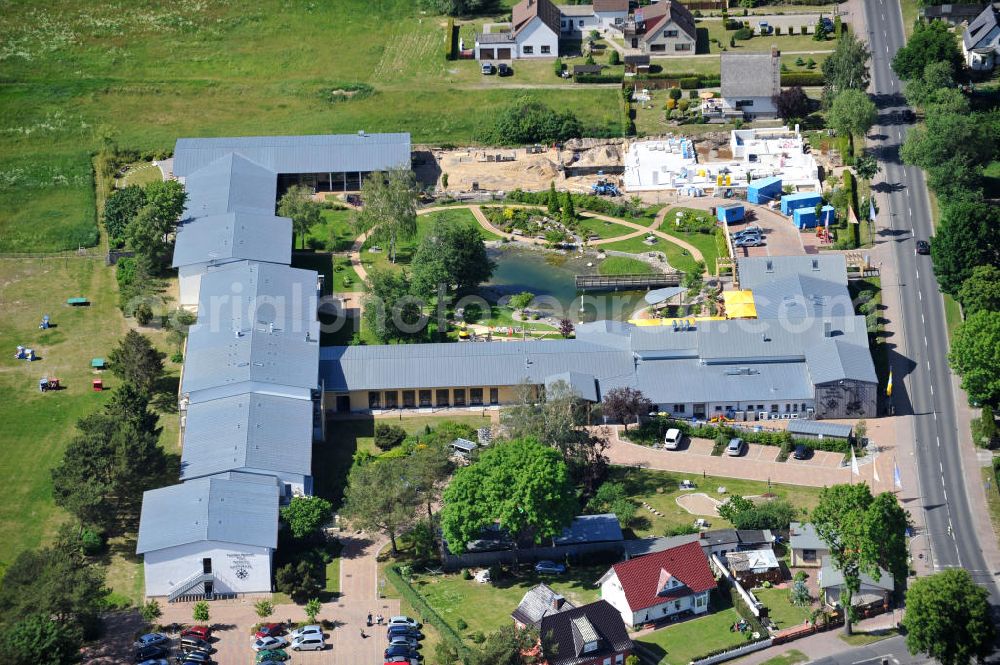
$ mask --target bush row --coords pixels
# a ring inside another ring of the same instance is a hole
[[[657,443],[667,427],[674,427],[689,437],[715,440],[720,434],[727,438],[738,437],[749,443],[779,446],[786,444],[790,447],[801,444],[815,450],[845,453],[849,452],[849,444],[846,440],[796,438],[786,430],[765,430],[757,431],[707,424],[697,425],[684,420],[654,419],[630,430],[627,437],[634,442],[647,445]]]
[[[455,31],[454,18],[450,17],[447,20],[445,28],[445,54],[446,60],[452,60],[456,59],[456,48]]]
[[[440,633],[443,639],[454,647],[463,656],[467,654],[468,650],[461,638],[437,613],[413,587],[402,577],[398,566],[393,565],[386,569],[387,576],[394,587],[407,602],[413,607],[415,612],[419,614],[421,619],[432,624]]]
[[[855,177],[850,170],[845,170],[843,174],[844,187],[847,192],[847,199],[849,205],[856,213],[858,209],[857,188]],[[850,236],[851,247],[856,248],[860,246],[860,223],[854,224],[848,222],[847,224]]]
[[[800,86],[824,86],[825,80],[821,71],[803,71],[801,72],[781,72],[781,87]]]
[[[617,202],[613,199],[592,195],[571,194],[574,206],[578,210],[586,210],[603,214],[614,217],[629,218],[635,218],[635,210],[626,205]],[[540,205],[546,205],[548,201],[548,191],[531,192],[515,189],[507,194],[507,200],[513,202]],[[563,195],[559,195],[561,201]]]
[[[577,74],[574,74],[573,79],[575,83],[586,84],[617,83],[621,83],[623,78],[621,74],[594,74],[581,73]]]

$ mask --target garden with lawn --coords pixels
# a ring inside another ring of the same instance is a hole
[[[781,629],[803,624],[810,619],[812,611],[812,604],[796,605],[790,601],[789,588],[782,588],[773,587],[769,588],[756,588],[751,591],[768,609],[768,617]]]
[[[747,642],[747,636],[730,628],[742,619],[737,611],[730,606],[724,609],[718,609],[712,605],[721,594],[714,594],[710,603],[709,614],[660,629],[646,635],[636,641],[637,651],[645,657],[643,662],[660,665],[687,665],[693,660],[709,653],[728,648],[734,648]]]

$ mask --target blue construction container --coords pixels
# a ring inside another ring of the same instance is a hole
[[[748,185],[747,198],[750,203],[757,204],[766,204],[776,199],[781,195],[782,189],[782,182],[781,178],[776,176],[751,181]]]
[[[818,193],[800,193],[785,195],[781,198],[780,207],[782,213],[786,215],[791,215],[794,210],[802,208],[813,208],[822,201],[822,196]]]
[[[741,222],[745,219],[745,209],[743,204],[735,203],[722,205],[717,207],[717,221],[727,224],[731,224]]]
[[[793,223],[796,228],[801,229],[814,228],[819,224],[833,223],[835,220],[835,210],[833,206],[829,205],[822,206],[821,214],[822,216],[818,223],[815,208],[798,208],[793,211]]]

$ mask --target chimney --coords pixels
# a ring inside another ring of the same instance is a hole
[[[828,338],[832,336],[832,321],[826,320],[823,325],[824,325],[824,337]]]
[[[554,594],[551,599],[551,609],[554,611],[559,611],[564,601],[564,597],[558,594]]]

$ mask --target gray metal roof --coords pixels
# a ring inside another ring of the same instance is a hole
[[[191,404],[188,409],[184,432],[181,462],[181,479],[186,480],[233,470],[244,469],[311,476],[312,428],[312,405],[310,401],[263,394],[244,394],[237,396]]]
[[[848,317],[854,315],[854,306],[848,290],[845,284],[801,274],[797,274],[761,284],[752,290],[757,317],[761,319],[800,319],[808,317]]]
[[[185,179],[185,189],[188,195],[184,214],[185,218],[203,217],[241,211],[274,215],[276,203],[277,173],[240,155],[229,152],[220,154],[202,164]]]
[[[475,36],[475,40],[477,44],[511,44],[517,41],[512,32],[496,32],[494,33],[477,33]]]
[[[575,517],[571,525],[565,528],[560,536],[553,538],[554,544],[558,546],[597,542],[615,542],[622,541],[623,537],[618,518],[612,513],[593,515],[582,515]]]
[[[853,427],[849,425],[826,422],[827,421],[805,420],[790,420],[787,428],[790,433],[846,439],[850,437],[853,431]]]
[[[256,325],[274,324],[276,328],[290,332],[303,332],[313,330],[317,317],[318,300],[317,289],[318,274],[314,271],[292,268],[286,265],[243,261],[228,264],[208,271],[202,277],[199,295],[199,313],[204,317],[210,317],[219,328],[230,330],[237,329],[244,330]]]
[[[668,404],[698,402],[706,403],[723,401],[735,403],[760,402],[767,408],[771,402],[790,401],[799,402],[813,399],[814,392],[805,364],[801,362],[763,363],[735,367],[723,365],[701,365],[698,360],[677,360],[673,361],[644,361],[639,363],[633,387],[637,387],[656,404]],[[611,387],[602,382],[602,391],[607,392]]]
[[[375,134],[360,133],[335,135],[227,137],[223,138],[178,138],[175,148],[173,169],[176,176],[185,177],[228,153],[237,153],[277,173],[285,174],[339,172],[367,172],[410,166],[410,135],[406,133],[389,133]]]
[[[864,317],[857,316],[805,319],[793,321],[774,319],[713,321],[699,322],[698,355],[705,363],[732,363],[786,360],[800,360],[805,357],[807,349],[820,345],[824,339],[836,339],[867,348],[867,330]],[[830,338],[824,338],[826,323],[830,324]]]
[[[582,373],[573,371],[569,371],[547,376],[543,385],[548,389],[555,384],[562,381],[581,398],[588,401],[595,402],[599,401],[596,378],[591,374]]]
[[[790,531],[789,544],[792,549],[828,550],[829,546],[823,541],[819,537],[811,523],[790,522]]]
[[[753,291],[765,284],[796,275],[809,276],[847,286],[847,273],[846,258],[841,254],[821,254],[819,255],[760,257],[738,258],[737,263],[740,287]]]
[[[769,53],[721,53],[721,95],[725,98],[772,97],[780,93],[780,56],[775,56]]]
[[[279,494],[277,485],[220,478],[204,478],[144,492],[136,551],[140,554],[200,541],[216,541],[235,544],[275,548],[277,543],[278,510]]]
[[[677,287],[670,287],[652,290],[648,292],[644,297],[645,303],[653,305],[658,304],[687,291],[687,287],[679,286]]]
[[[819,588],[826,589],[832,587],[838,587],[844,584],[844,577],[841,571],[835,565],[830,557],[823,557],[819,578]],[[887,571],[879,567],[880,577],[877,581],[869,575],[863,572],[859,574],[862,590],[867,587],[893,592],[894,586],[893,576]]]
[[[817,385],[842,380],[854,380],[874,383],[878,381],[871,355],[867,346],[835,338],[825,338],[806,349],[806,360],[812,382]]]
[[[714,546],[731,544],[735,545],[739,543],[739,537],[735,529],[715,529],[713,530],[705,531],[701,533],[701,542],[703,546]]]
[[[675,536],[663,537],[650,537],[639,539],[624,541],[625,551],[627,559],[654,553],[659,552],[692,542],[700,541],[700,534],[695,533]]]
[[[986,6],[978,16],[969,23],[962,36],[965,49],[988,48],[996,45],[1000,30],[996,11],[991,3]]]
[[[240,211],[190,219],[180,224],[178,228],[172,263],[173,267],[238,259],[287,264],[291,261],[292,220],[288,218],[277,217],[272,214]]]
[[[478,448],[478,444],[467,439],[459,437],[452,441],[450,445],[455,449],[466,453],[470,453]]]
[[[512,618],[526,626],[537,626],[545,616],[575,608],[574,604],[560,594],[557,593],[545,584],[541,583],[530,589],[526,592],[518,606],[511,614]]]

